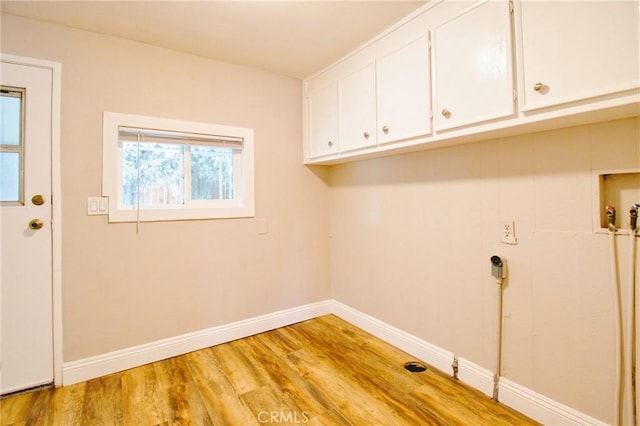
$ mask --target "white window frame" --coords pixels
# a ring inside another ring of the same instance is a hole
[[[154,117],[108,112],[103,113],[103,172],[102,195],[109,198],[109,222],[140,222],[255,217],[254,197],[254,176],[253,129]],[[243,140],[241,155],[234,155],[234,200],[195,200],[183,205],[171,206],[122,206],[122,167],[119,136],[121,128],[129,128],[180,133],[205,135],[213,137]],[[235,173],[239,168],[240,174]]]

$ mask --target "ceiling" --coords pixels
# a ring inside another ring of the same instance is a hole
[[[326,67],[427,2],[425,1],[367,1],[351,0],[229,1],[75,1],[9,1],[1,0],[0,7],[2,12],[95,32],[129,39],[222,61],[253,67],[298,78],[305,78]]]

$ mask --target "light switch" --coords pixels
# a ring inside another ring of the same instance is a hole
[[[87,215],[103,215],[108,214],[108,197],[88,197],[87,202]]]

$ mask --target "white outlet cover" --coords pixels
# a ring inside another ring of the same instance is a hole
[[[515,226],[514,221],[505,221],[501,223],[499,233],[500,231],[500,242],[506,244],[510,244],[514,245],[517,244],[517,239],[515,233]]]

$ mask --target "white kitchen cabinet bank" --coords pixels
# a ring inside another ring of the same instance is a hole
[[[467,2],[445,0],[428,4],[356,51],[303,82],[304,160],[306,164],[331,164],[568,126],[640,115],[639,1],[547,2],[490,0]]]

